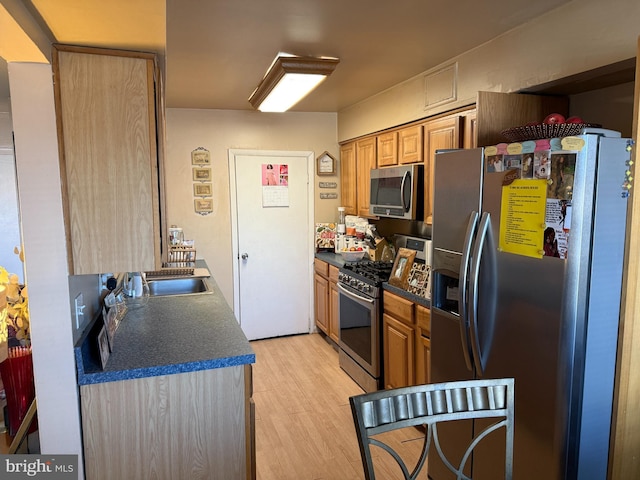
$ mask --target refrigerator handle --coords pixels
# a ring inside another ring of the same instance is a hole
[[[470,217],[465,235],[465,240],[462,252],[462,257],[460,267],[458,287],[460,320],[460,330],[465,362],[469,371],[473,370],[471,355],[471,344],[469,331],[468,284],[469,276],[470,258],[473,240],[478,219],[478,212],[472,211]]]
[[[481,349],[478,332],[478,292],[479,272],[482,252],[487,236],[488,231],[490,224],[490,214],[485,211],[482,215],[478,229],[477,240],[473,252],[471,263],[470,282],[469,286],[470,310],[469,316],[470,322],[471,343],[473,358],[475,364],[478,377],[483,377],[484,367]]]
[[[405,212],[409,210],[411,206],[412,205],[408,205],[405,201],[405,187],[407,183],[407,180],[411,180],[410,178],[410,174],[407,170],[403,176],[401,183],[401,189],[400,194],[402,205],[405,211]]]

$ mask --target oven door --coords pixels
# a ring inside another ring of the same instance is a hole
[[[371,375],[377,379],[380,375],[380,343],[379,310],[379,299],[367,297],[338,283],[339,295],[340,348],[346,353]]]

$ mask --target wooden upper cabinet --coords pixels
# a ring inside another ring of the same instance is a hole
[[[460,133],[461,117],[458,115],[453,115],[424,123],[424,137],[425,179],[424,183],[425,193],[424,197],[425,199],[424,220],[427,224],[432,222],[433,202],[433,185],[435,152],[440,149],[449,149],[460,148],[461,144]]]
[[[156,60],[153,54],[56,45],[53,50],[56,108],[58,123],[62,184],[69,257],[69,274],[83,274],[153,270],[161,266],[160,233],[160,206],[155,86]]]
[[[397,165],[398,161],[398,134],[397,130],[392,132],[384,133],[377,136],[377,166],[380,167]]]
[[[398,154],[398,160],[400,164],[404,164],[419,163],[423,161],[423,127],[421,124],[401,129],[398,133],[399,137],[398,144],[399,153]]]
[[[492,146],[507,140],[500,134],[503,130],[535,121],[540,122],[550,113],[556,112],[567,116],[569,109],[569,99],[565,96],[552,96],[511,93],[489,92],[478,92],[476,108],[477,112],[477,146]]]
[[[463,135],[462,148],[468,149],[475,148],[478,146],[477,140],[478,135],[477,128],[477,114],[475,109],[465,113],[462,117],[463,119]]]
[[[376,168],[376,137],[370,137],[356,141],[356,152],[357,174],[356,182],[357,200],[357,215],[361,217],[370,217],[369,209],[370,201],[370,170]]]
[[[340,151],[341,194],[341,202],[345,209],[346,214],[357,215],[356,168],[356,155],[355,142],[351,142],[341,146]]]

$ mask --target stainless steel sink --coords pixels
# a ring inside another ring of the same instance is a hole
[[[180,278],[167,278],[148,280],[150,297],[151,296],[193,295],[202,294],[209,294],[213,292],[212,288],[206,278],[202,277],[184,277]]]

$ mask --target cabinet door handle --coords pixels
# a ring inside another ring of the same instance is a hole
[[[248,253],[243,253],[241,256],[242,259],[244,260],[248,259],[249,256]]]

